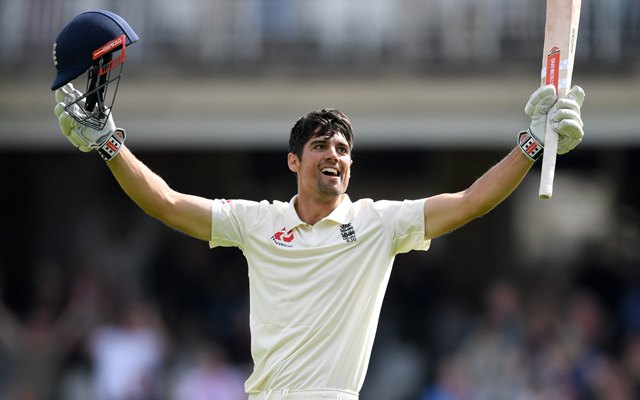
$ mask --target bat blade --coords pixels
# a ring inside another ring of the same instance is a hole
[[[578,32],[580,14],[581,0],[547,0],[546,18],[541,77],[541,85],[553,84],[556,88],[559,98],[566,97],[570,89],[574,63]],[[539,196],[542,200],[552,198],[558,140],[557,133],[552,129],[550,117],[546,125]]]

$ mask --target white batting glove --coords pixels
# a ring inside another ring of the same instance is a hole
[[[551,118],[551,126],[558,135],[558,154],[564,154],[575,148],[581,141],[584,135],[583,124],[581,117],[581,108],[586,94],[580,86],[572,86],[567,98],[557,99],[556,91],[554,85],[546,85],[539,88],[532,94],[525,107],[525,112],[531,119],[530,130],[520,133],[518,143],[523,151],[533,159],[537,159],[542,153],[547,117]],[[536,149],[536,141],[541,150],[533,156],[527,150]],[[526,136],[527,131],[532,137]]]
[[[63,134],[75,147],[84,152],[88,152],[92,150],[97,150],[102,158],[108,161],[118,153],[122,146],[126,137],[125,131],[116,127],[110,112],[103,128],[98,130],[86,125],[81,124],[69,113],[73,113],[77,118],[82,118],[84,114],[80,107],[84,106],[84,98],[76,104],[71,104],[84,95],[69,83],[55,91],[55,96],[57,103],[54,109],[54,112],[58,119],[61,130]]]
[[[581,109],[585,96],[584,90],[579,86],[573,86],[570,91],[567,98],[558,99],[550,114],[554,131],[558,133],[558,154],[565,154],[572,150],[581,142],[584,135],[583,124],[581,116]]]

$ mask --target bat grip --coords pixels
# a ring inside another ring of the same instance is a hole
[[[558,141],[558,134],[552,129],[551,122],[551,118],[548,117],[546,124],[544,146],[544,152],[542,157],[541,178],[539,190],[539,197],[542,199],[551,199],[553,192],[553,186],[555,170]]]

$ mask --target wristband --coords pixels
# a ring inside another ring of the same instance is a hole
[[[544,147],[542,145],[532,134],[529,129],[517,133],[517,144],[521,151],[529,158],[534,161],[538,159],[542,156]]]
[[[103,160],[108,161],[114,157],[120,150],[126,138],[126,135],[124,129],[117,128],[98,149],[98,152],[103,159]]]

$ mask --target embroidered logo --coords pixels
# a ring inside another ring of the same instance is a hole
[[[292,248],[294,246],[290,243],[294,240],[294,236],[292,230],[287,231],[284,227],[280,231],[276,232],[271,238],[274,243],[279,246],[288,248]]]
[[[54,42],[52,51],[53,63],[56,68],[58,66],[57,55],[57,43]]]
[[[351,224],[352,223],[348,223],[340,226],[340,232],[343,240],[347,243],[352,243],[356,241],[356,234],[354,229]]]

